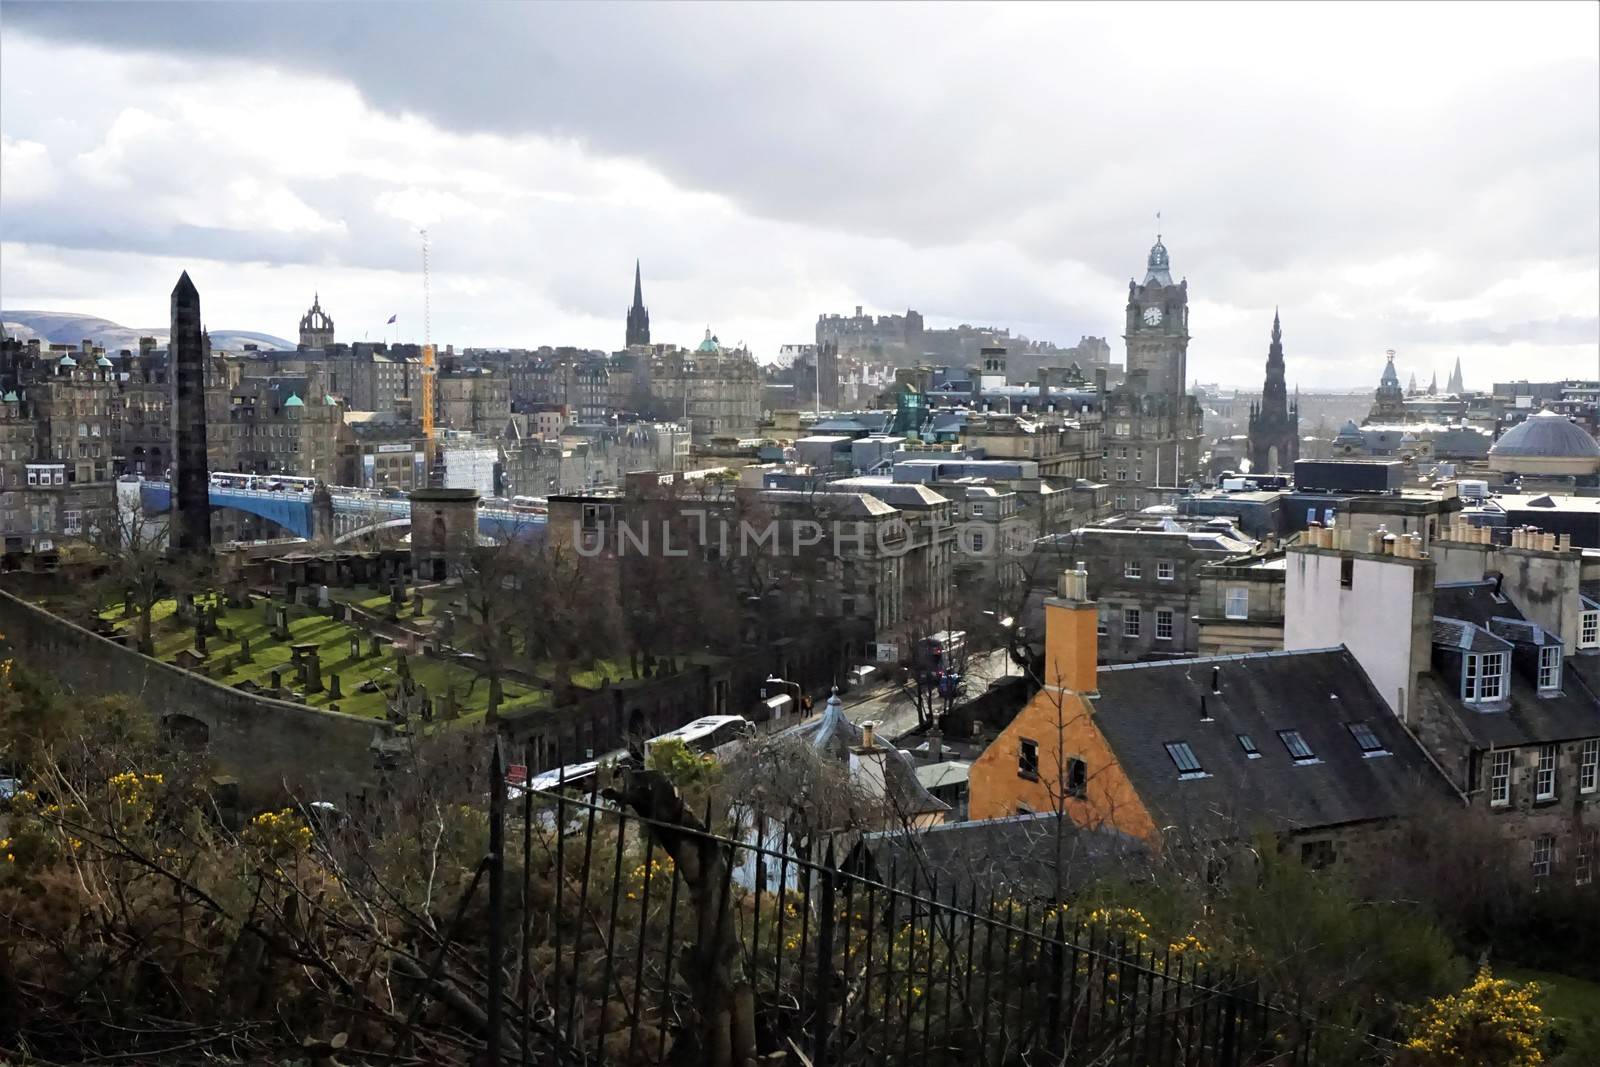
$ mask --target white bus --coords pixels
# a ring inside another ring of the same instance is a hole
[[[657,743],[670,740],[682,741],[693,752],[708,753],[730,742],[744,740],[754,736],[755,730],[753,723],[739,715],[718,715],[703,717],[677,729],[650,739],[645,744],[646,757]]]

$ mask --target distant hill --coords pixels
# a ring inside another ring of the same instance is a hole
[[[101,345],[112,355],[123,349],[137,352],[139,337],[154,336],[160,346],[166,346],[168,331],[166,327],[141,329],[128,328],[102,318],[78,314],[27,310],[0,310],[0,327],[6,335],[25,340],[37,338],[44,344],[77,344],[86,339]],[[296,343],[270,334],[241,330],[211,329],[210,334],[214,350],[239,351],[249,342],[262,348],[293,349]]]

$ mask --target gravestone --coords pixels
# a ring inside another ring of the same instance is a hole
[[[243,635],[240,639],[239,661],[246,664],[252,662],[252,656],[249,638]]]
[[[413,594],[412,603],[412,612],[414,617],[419,617],[425,615],[425,604],[422,592],[418,591]]]
[[[270,599],[265,599],[262,602],[263,623],[269,627],[273,627],[276,617],[277,605]]]
[[[288,606],[282,605],[275,605],[276,610],[275,615],[274,636],[281,641],[287,641],[290,637]]]
[[[341,683],[339,674],[335,672],[330,672],[327,689],[330,701],[342,699]]]
[[[331,617],[336,621],[343,622],[347,620],[348,616],[348,610],[346,605],[342,602],[333,602],[330,608]]]
[[[321,692],[324,687],[320,673],[319,651],[314,647],[301,656],[301,668],[302,680],[305,691],[309,694]]]
[[[205,628],[202,622],[197,620],[195,628],[194,639],[194,650],[202,657],[207,656],[207,641]]]
[[[379,656],[381,652],[381,643],[384,639],[380,635],[374,634],[369,636],[369,648],[368,655],[374,657]]]
[[[282,673],[281,669],[273,669],[270,673],[271,688],[275,694],[282,689]]]
[[[317,595],[318,599],[318,607],[326,611],[331,605],[330,592],[329,588],[325,583],[318,587]]]
[[[286,595],[285,596],[286,601],[291,604],[298,603],[299,584],[293,580],[288,580],[285,584]]]
[[[351,660],[358,660],[362,658],[361,653],[361,642],[360,635],[356,633],[351,633],[349,637],[349,649],[348,658]]]

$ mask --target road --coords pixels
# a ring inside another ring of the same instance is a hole
[[[875,723],[879,732],[887,738],[895,738],[917,726],[917,715],[913,701],[895,684],[880,683],[843,697],[845,714],[853,722],[859,724],[870,720]],[[975,653],[968,658],[965,693],[967,700],[980,695],[993,680],[1022,672],[1011,660],[1004,649],[983,653]]]

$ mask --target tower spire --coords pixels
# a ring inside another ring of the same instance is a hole
[[[649,315],[642,298],[642,279],[640,261],[636,258],[633,302],[626,317],[625,343],[629,346],[646,346],[650,344]]]

